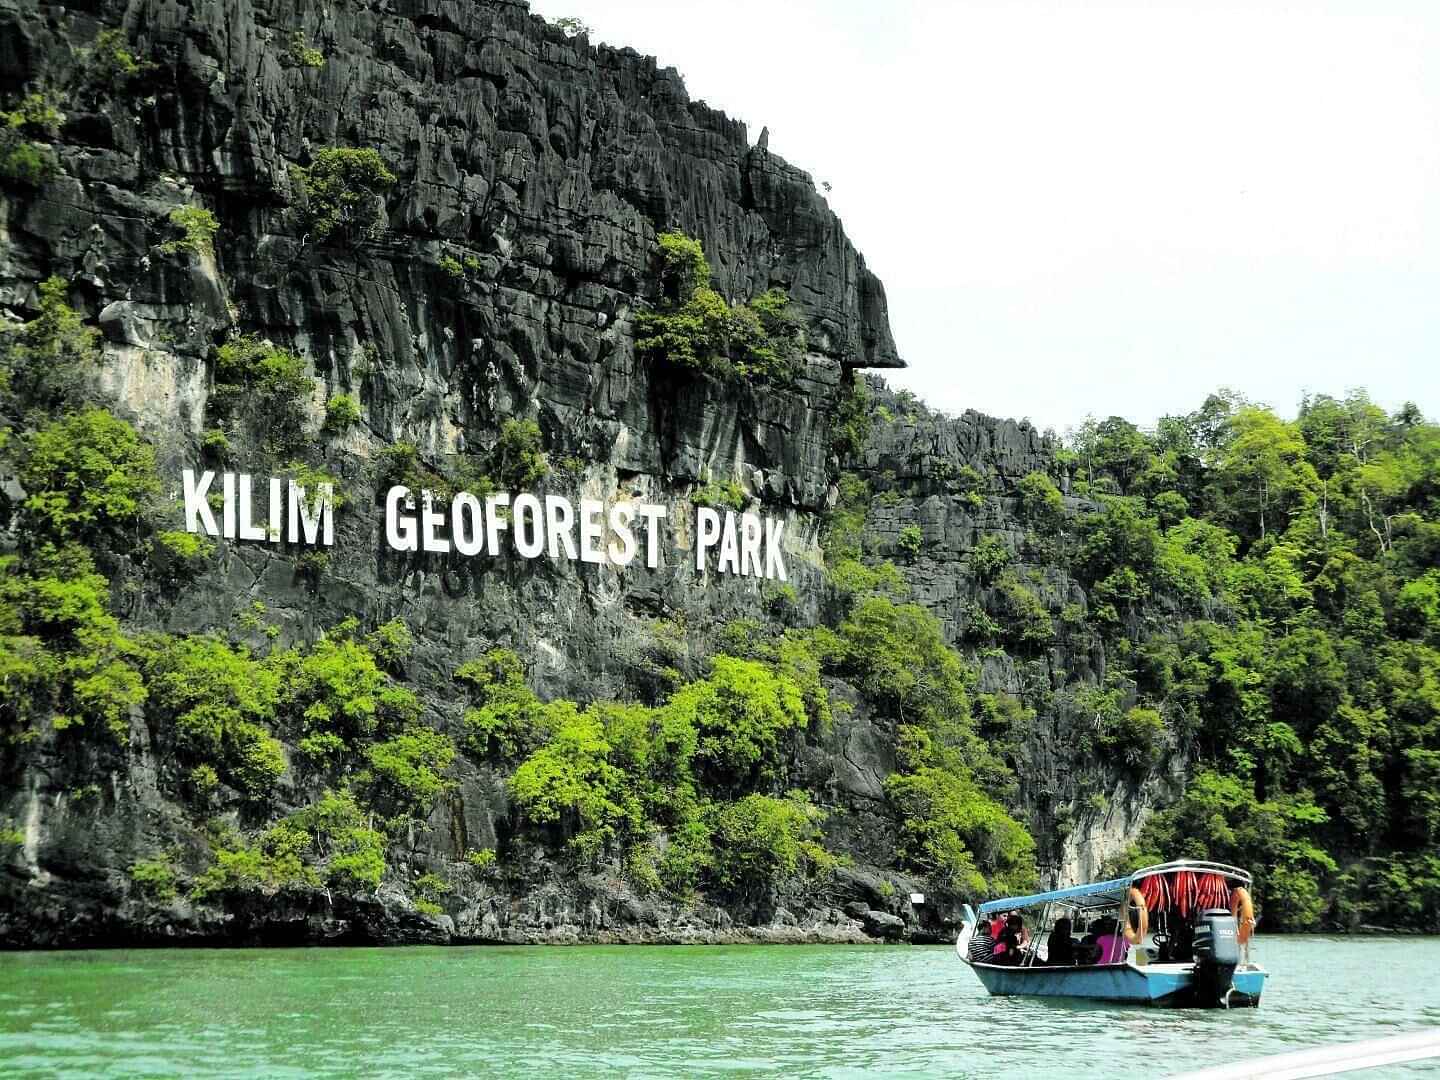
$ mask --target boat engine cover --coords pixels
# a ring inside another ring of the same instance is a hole
[[[1213,965],[1235,967],[1240,963],[1240,949],[1238,939],[1238,925],[1235,917],[1229,912],[1221,909],[1203,912],[1196,926],[1193,949],[1196,962],[1207,961]]]
[[[1232,988],[1234,972],[1240,961],[1237,920],[1228,910],[1218,909],[1203,912],[1197,922],[1194,939],[1194,992],[1199,1005],[1211,1007],[1228,1004],[1229,993]]]

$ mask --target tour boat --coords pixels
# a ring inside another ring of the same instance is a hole
[[[973,969],[991,995],[1066,997],[1130,1004],[1181,1007],[1258,1007],[1266,977],[1264,969],[1250,961],[1250,945],[1255,922],[1249,872],[1218,863],[1183,860],[1142,868],[1127,877],[986,902],[976,910],[965,904],[964,924],[955,944],[958,957]]]

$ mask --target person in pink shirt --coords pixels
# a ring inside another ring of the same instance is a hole
[[[1120,964],[1125,962],[1127,956],[1128,946],[1123,934],[1117,928],[1111,932],[1097,936],[1096,942],[1100,950],[1099,956],[1096,962],[1100,964]]]

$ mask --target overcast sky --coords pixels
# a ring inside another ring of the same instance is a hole
[[[833,187],[828,199],[887,290],[893,334],[909,368],[890,377],[940,409],[1022,417],[1063,430],[1092,414],[1152,423],[1161,414],[1189,411],[1222,385],[1291,414],[1302,394],[1365,387],[1387,408],[1412,399],[1433,419],[1440,411],[1440,4],[1430,0],[1271,0],[1108,3],[738,0],[537,0],[541,15],[577,15],[595,29],[591,39],[631,46],[681,70],[691,94],[746,122],[752,142],[768,124],[771,149]]]

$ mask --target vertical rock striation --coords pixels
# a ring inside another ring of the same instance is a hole
[[[307,358],[309,422],[318,429],[328,400],[345,391],[362,401],[364,423],[318,450],[348,498],[320,587],[281,549],[227,542],[199,577],[164,591],[115,589],[115,612],[134,630],[226,631],[258,601],[282,645],[310,641],[348,615],[371,625],[402,616],[417,638],[405,669],[434,727],[455,727],[461,710],[450,676],[459,662],[501,643],[523,654],[540,697],[590,700],[643,693],[658,666],[694,674],[716,628],[773,600],[758,580],[696,573],[686,525],[697,485],[730,479],[786,524],[787,560],[800,620],[815,621],[827,604],[819,540],[840,466],[834,449],[843,382],[854,368],[899,368],[883,290],[806,174],[749,139],[743,125],[688,95],[678,74],[637,53],[570,36],[508,0],[347,0],[322,10],[293,0],[103,0],[75,7],[0,0],[0,95],[53,94],[63,109],[49,178],[0,187],[0,304],[13,319],[34,313],[39,282],[54,274],[70,282],[69,301],[104,331],[99,387],[156,447],[167,495],[178,495],[180,469],[200,461],[214,347],[236,332],[264,337]],[[894,732],[859,706],[845,713],[803,762],[807,782],[837,809],[833,840],[857,856],[832,898],[792,898],[804,911],[770,910],[763,926],[736,927],[755,914],[641,900],[613,880],[553,874],[524,896],[478,895],[441,920],[423,918],[384,890],[368,900],[282,901],[219,918],[182,900],[160,910],[133,894],[125,869],[146,852],[200,842],[156,780],[167,768],[144,723],[114,760],[7,764],[0,815],[24,832],[1,879],[0,943],[11,945],[136,940],[612,940],[849,939],[892,935],[897,911],[915,933],[943,933],[947,914],[912,913],[876,868],[894,854],[882,783],[894,767]],[[404,440],[435,468],[489,448],[507,418],[534,419],[573,496],[666,503],[679,545],[656,569],[396,553],[384,546],[374,463],[384,449]],[[966,561],[980,535],[1000,535],[1018,554],[1026,543],[1013,488],[1026,473],[1054,471],[1053,446],[1027,426],[970,415],[878,425],[861,471],[897,495],[872,506],[868,533],[883,552],[913,523],[926,543],[904,572],[914,593],[963,649],[972,612],[994,602]],[[776,286],[787,291],[807,330],[803,369],[790,386],[760,386],[661,372],[634,355],[633,316],[660,297],[657,234],[671,229],[702,240],[718,293],[736,303]],[[1079,718],[1049,698],[1017,756],[1024,803],[1046,839],[1046,869],[1063,878],[1090,871],[1146,808],[1149,790],[1107,773],[1076,773],[1063,748]],[[374,149],[396,180],[374,203],[376,228],[313,229],[303,171],[329,146]],[[460,762],[456,797],[441,802],[409,853],[418,868],[492,845],[508,810],[504,783],[486,767]],[[1104,650],[1069,646],[1037,656],[975,651],[984,689],[1022,695],[1103,674]],[[175,252],[173,210],[207,208],[220,225],[211,246]],[[1052,610],[1085,600],[1062,566],[1032,558]],[[983,508],[962,501],[945,479],[966,464],[986,478]],[[1108,797],[1075,819],[1068,833],[1053,824],[1093,793]],[[118,41],[139,70],[116,73]],[[239,449],[271,465],[259,443]]]

